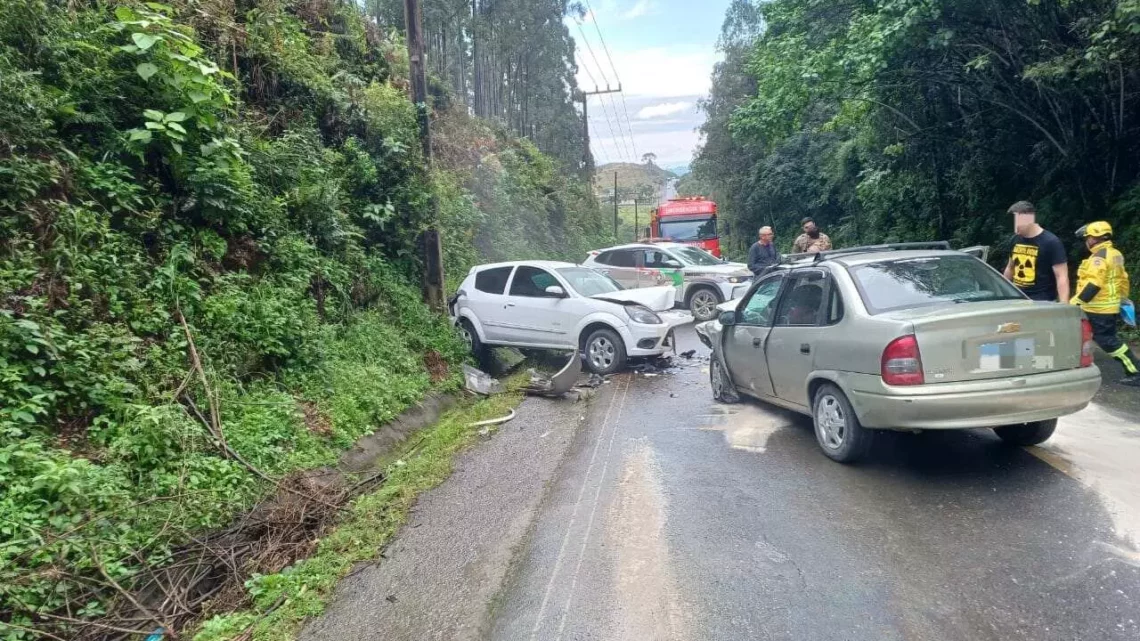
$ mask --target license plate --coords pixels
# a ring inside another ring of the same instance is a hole
[[[979,346],[979,371],[995,371],[1021,369],[1036,366],[1036,342],[1034,338],[1024,338],[1007,341],[984,343]]]

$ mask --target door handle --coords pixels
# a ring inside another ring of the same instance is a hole
[[[810,344],[804,343],[800,345],[800,354],[811,354],[811,348]]]
[[[763,338],[758,337],[754,337],[752,343],[754,348],[758,348],[762,347],[764,342]]]
[[[504,306],[504,308],[511,308],[516,306],[516,304],[512,303],[506,303]]]

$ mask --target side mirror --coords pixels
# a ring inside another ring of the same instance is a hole
[[[720,315],[718,320],[721,325],[727,327],[735,326],[737,323],[737,311],[723,311]]]
[[[663,261],[663,265],[667,268],[675,269],[679,269],[684,266],[678,261],[670,259]]]
[[[567,295],[564,289],[561,286],[553,285],[548,287],[544,290],[547,295],[556,298],[566,298]]]

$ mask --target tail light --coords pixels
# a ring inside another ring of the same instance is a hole
[[[1081,318],[1082,338],[1082,346],[1080,366],[1083,368],[1092,366],[1094,361],[1094,349],[1093,330],[1090,321],[1086,318]]]
[[[925,383],[920,353],[916,338],[912,335],[907,335],[892,341],[883,352],[881,364],[881,375],[885,384],[895,386],[904,386],[921,385]]]

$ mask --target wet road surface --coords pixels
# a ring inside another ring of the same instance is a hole
[[[710,399],[706,363],[697,362],[676,372],[653,377],[623,373],[601,388],[535,514],[530,533],[516,551],[511,573],[488,614],[488,638],[504,641],[615,640],[825,640],[1140,639],[1140,554],[1131,542],[1140,540],[1140,429],[1128,412],[1095,406],[1065,421],[1047,448],[1006,448],[989,431],[884,435],[868,461],[855,467],[836,464],[819,453],[808,419],[754,402],[721,406]],[[681,334],[681,348],[707,354],[690,330]]]

